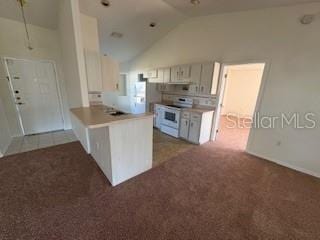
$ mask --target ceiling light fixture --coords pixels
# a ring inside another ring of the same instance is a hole
[[[105,7],[110,7],[111,4],[109,0],[101,0],[101,4]]]
[[[17,0],[20,6],[22,16],[25,28],[26,35],[27,39],[27,47],[29,50],[33,50],[33,46],[32,48],[31,43],[29,32],[27,26],[26,18],[25,15],[24,11],[24,7],[26,4],[27,3],[26,0]]]
[[[190,3],[195,6],[200,4],[200,0],[190,0]]]
[[[123,34],[118,32],[112,32],[110,35],[111,37],[120,39],[121,38],[123,37]]]
[[[315,15],[310,14],[308,15],[304,15],[300,20],[301,24],[306,25],[310,24],[314,21],[315,17]]]

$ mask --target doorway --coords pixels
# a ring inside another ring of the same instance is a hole
[[[12,100],[16,106],[19,120],[23,135],[29,135],[60,130],[64,129],[64,124],[61,105],[61,102],[55,68],[54,64],[50,61],[37,61],[5,58],[5,62],[12,98]]]
[[[219,107],[216,112],[219,116],[217,118],[217,132],[216,139],[217,143],[226,148],[243,151],[246,150],[247,143],[255,114],[257,101],[259,96],[265,67],[265,63],[249,63],[251,64],[224,65],[223,70],[223,74],[219,102]]]

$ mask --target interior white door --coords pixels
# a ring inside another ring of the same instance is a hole
[[[33,134],[64,129],[63,128],[63,120],[59,98],[54,66],[51,62],[8,59],[6,60],[9,72],[13,94],[20,117],[23,130],[25,135]]]

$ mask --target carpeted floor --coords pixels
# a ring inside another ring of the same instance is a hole
[[[163,239],[167,240],[212,239],[320,239],[320,180],[251,156],[237,150],[227,150],[211,143],[185,151],[172,159],[149,171],[116,187],[112,188],[91,157],[85,153],[79,142],[75,142],[40,150],[6,157],[0,160],[0,240],[12,239],[80,240],[121,239]]]

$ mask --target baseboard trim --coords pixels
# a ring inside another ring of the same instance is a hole
[[[246,150],[246,153],[266,160],[277,164],[294,170],[302,173],[310,175],[315,177],[320,178],[320,174],[303,168],[295,166],[285,162],[273,159],[270,158],[254,152],[249,150]]]

